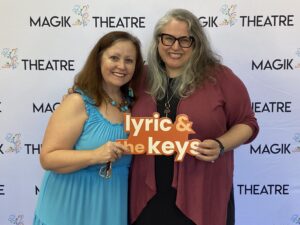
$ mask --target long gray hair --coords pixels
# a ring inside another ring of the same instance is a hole
[[[164,26],[174,19],[180,21],[186,22],[188,26],[189,35],[195,38],[195,40],[192,46],[193,47],[191,58],[183,69],[183,73],[177,78],[175,80],[172,87],[176,95],[181,97],[185,97],[192,93],[196,88],[203,83],[203,81],[209,77],[208,69],[213,67],[220,63],[219,57],[212,51],[207,37],[197,17],[189,11],[184,9],[173,9],[163,16],[157,23],[155,27],[152,42],[151,42],[148,54],[148,66],[149,70],[148,83],[149,93],[157,99],[161,99],[165,96],[168,80],[164,63],[161,59],[158,52],[159,36]]]

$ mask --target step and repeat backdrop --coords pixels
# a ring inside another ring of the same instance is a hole
[[[234,1],[175,0],[171,1],[160,0],[144,1],[137,0],[65,1],[54,0],[50,1],[29,0],[25,1],[9,0],[0,0],[0,163],[0,225],[27,225],[31,224],[41,181],[44,172],[39,163],[39,157],[43,135],[49,118],[59,104],[63,96],[72,85],[74,76],[81,69],[90,50],[102,35],[112,30],[126,30],[140,38],[145,58],[155,23],[167,10],[174,8],[184,8],[190,10],[198,17],[207,33],[214,49],[223,59],[223,63],[228,66],[243,80],[251,96],[252,104],[261,128],[259,135],[253,143],[242,146],[235,150],[235,167],[234,184],[236,208],[236,225],[300,225],[300,64],[300,0],[276,1],[272,0]]]

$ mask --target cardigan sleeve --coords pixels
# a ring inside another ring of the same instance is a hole
[[[227,120],[227,129],[237,124],[245,124],[251,127],[253,131],[252,136],[245,143],[249,143],[254,140],[258,133],[259,129],[258,123],[254,113],[251,107],[251,103],[249,95],[246,87],[242,81],[228,68],[223,65],[217,75],[217,82],[219,82],[224,101],[224,109],[226,114]]]

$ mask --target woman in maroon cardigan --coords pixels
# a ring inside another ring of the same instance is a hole
[[[197,150],[199,155],[194,156],[186,155],[182,162],[174,162],[174,156],[153,156],[139,155],[134,157],[131,174],[130,205],[131,222],[135,225],[217,225],[234,224],[233,187],[233,149],[242,144],[251,142],[256,136],[259,128],[251,107],[249,95],[242,81],[228,68],[222,65],[212,51],[206,36],[196,16],[187,10],[176,9],[169,12],[159,20],[155,28],[153,38],[148,57],[148,70],[137,92],[139,97],[132,110],[133,116],[152,116],[153,111],[174,120],[177,114],[186,114],[193,123],[195,134],[190,135],[190,139],[196,138],[202,141]]]

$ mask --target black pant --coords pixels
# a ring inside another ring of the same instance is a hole
[[[227,223],[225,224],[230,225],[234,225],[235,223],[235,211],[234,196],[234,192],[233,188],[231,189],[230,198],[228,203],[227,212]]]
[[[174,221],[174,217],[166,218],[168,217],[158,218],[157,217],[158,221],[152,219],[154,219],[151,215],[151,213],[149,213],[149,207],[151,212],[153,209],[152,202],[156,200],[155,196],[148,204],[148,210],[142,212],[140,216],[138,218],[132,225],[166,225],[170,224],[175,225],[193,225],[194,223],[182,214],[178,209],[174,211],[177,216],[175,217],[177,217]],[[227,212],[227,220],[226,225],[234,225],[235,223],[235,209],[234,198],[234,194],[233,187],[230,194],[230,198],[228,203]],[[175,208],[177,206],[172,206]]]

